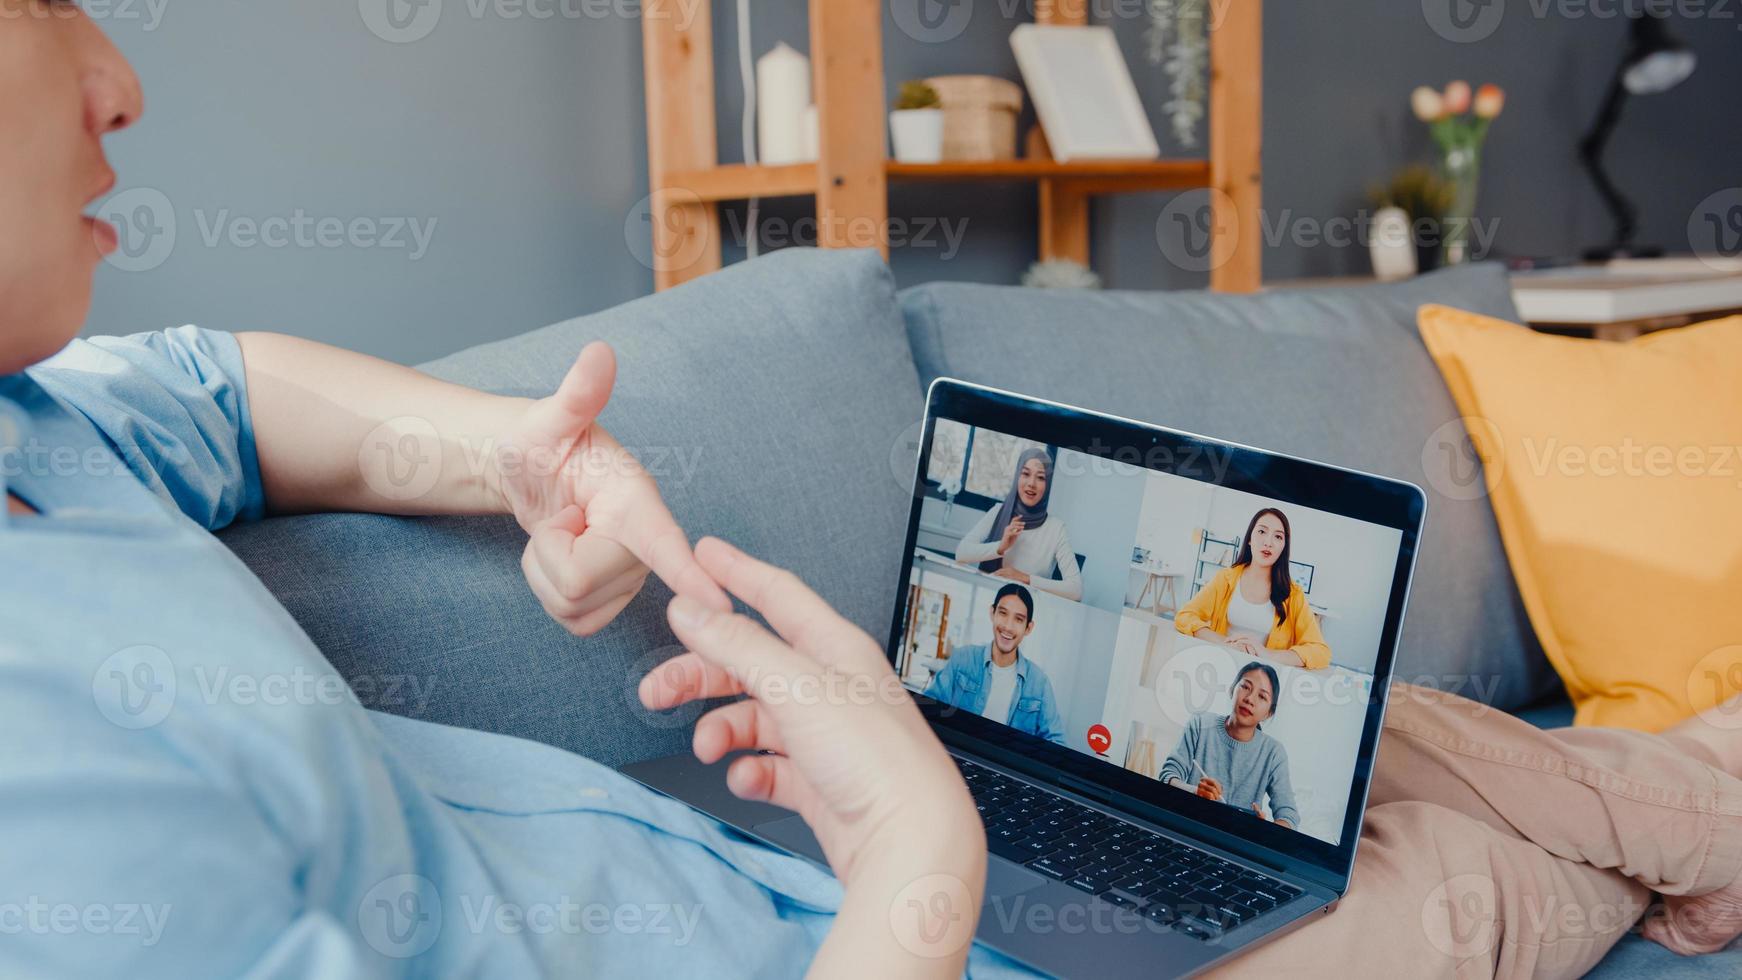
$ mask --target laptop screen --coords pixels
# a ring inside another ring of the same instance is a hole
[[[902,601],[893,632],[895,670],[907,688],[937,702],[944,723],[1035,760],[1062,761],[1061,749],[1076,757],[1062,768],[1128,786],[1133,775],[1144,781],[1147,799],[1249,837],[1277,830],[1340,847],[1356,831],[1374,735],[1395,634],[1419,520],[1419,492],[1400,484],[944,382],[934,390],[921,456]]]

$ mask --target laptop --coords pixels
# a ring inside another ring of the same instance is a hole
[[[943,378],[929,388],[888,638],[890,662],[960,769],[985,823],[991,856],[976,939],[1037,970],[1063,977],[1188,977],[1333,912],[1349,884],[1425,512],[1423,491],[1405,482]],[[770,805],[739,800],[725,787],[726,760],[708,767],[685,755],[629,765],[622,771],[760,841],[823,864],[821,849],[799,816]]]

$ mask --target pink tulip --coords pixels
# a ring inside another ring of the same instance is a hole
[[[1432,123],[1443,117],[1445,113],[1444,101],[1438,91],[1423,85],[1414,90],[1411,97],[1411,105],[1416,116],[1424,122]]]
[[[1484,84],[1475,95],[1474,110],[1477,116],[1484,119],[1493,119],[1500,115],[1504,108],[1506,96],[1502,88],[1494,84]]]
[[[1452,82],[1447,86],[1444,96],[1445,110],[1452,115],[1461,115],[1469,111],[1472,103],[1472,90],[1468,83],[1460,80]]]

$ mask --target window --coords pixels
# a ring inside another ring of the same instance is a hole
[[[972,428],[954,420],[938,419],[934,429],[932,447],[927,470],[928,481],[939,489],[956,484],[968,503],[974,503],[973,498],[985,498],[981,506],[1004,499],[1012,484],[1017,461],[1023,452],[1031,448],[1051,449],[1045,444],[981,428]]]
[[[968,492],[997,500],[1003,500],[1009,492],[1014,480],[1017,462],[1022,453],[1032,448],[1046,448],[1044,444],[982,429],[975,431],[964,487]]]

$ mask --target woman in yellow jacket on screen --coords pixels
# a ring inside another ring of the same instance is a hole
[[[1247,654],[1289,666],[1320,669],[1330,666],[1331,651],[1299,585],[1290,576],[1290,528],[1286,516],[1276,508],[1264,508],[1252,517],[1235,565],[1220,572],[1175,614],[1176,629],[1182,634],[1226,646]]]

